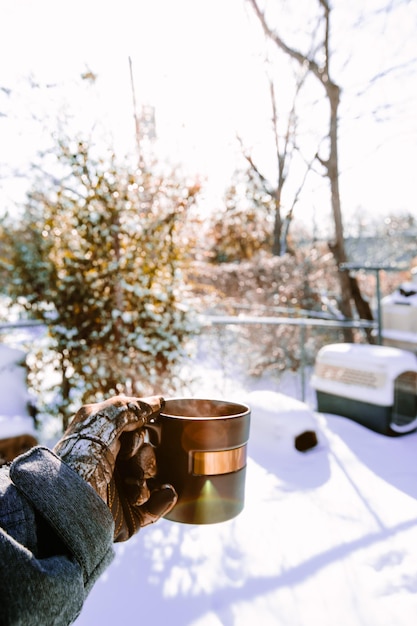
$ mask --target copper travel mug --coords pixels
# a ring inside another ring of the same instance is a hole
[[[246,456],[250,425],[250,408],[243,404],[218,400],[178,398],[167,400],[164,408],[151,426],[151,430],[157,433],[156,455],[159,482],[172,484],[178,493],[178,502],[166,518],[173,521],[194,524],[208,524],[230,520],[243,510],[246,472]]]

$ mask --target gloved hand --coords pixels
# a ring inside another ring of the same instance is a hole
[[[157,471],[154,451],[152,445],[144,442],[147,422],[158,414],[164,404],[163,398],[157,397],[137,398],[117,396],[102,402],[83,406],[76,414],[62,438],[53,449],[57,455],[91,485],[111,510],[115,523],[114,542],[125,541],[142,527],[154,522],[171,510],[177,501],[177,494],[171,485],[157,486],[150,488]]]

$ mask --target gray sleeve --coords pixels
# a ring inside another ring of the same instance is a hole
[[[113,520],[109,509],[90,486],[48,449],[37,447],[16,459],[11,466],[8,476],[3,473],[0,488],[0,625],[5,626],[13,625],[26,626],[35,624],[62,626],[72,623],[78,615],[89,591],[97,579],[113,558]],[[40,544],[40,527],[48,529],[51,537],[48,550],[43,550]]]

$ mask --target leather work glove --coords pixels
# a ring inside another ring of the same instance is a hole
[[[93,487],[98,494],[110,508],[115,524],[114,541],[119,542],[127,540],[142,527],[154,522],[171,510],[177,501],[177,495],[172,485],[162,485],[151,487],[157,471],[153,446],[145,442],[146,424],[157,415],[164,405],[164,399],[156,396],[142,398],[116,396],[105,401],[83,406],[76,414],[62,438],[54,448],[55,453]]]

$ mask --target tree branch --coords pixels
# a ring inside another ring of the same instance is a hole
[[[274,190],[272,190],[266,177],[261,173],[259,169],[254,162],[252,157],[245,149],[243,145],[243,141],[239,135],[237,135],[237,139],[241,147],[243,156],[248,163],[252,171],[256,174],[260,181],[265,192],[272,196],[274,195]]]
[[[272,31],[268,25],[264,14],[261,10],[256,0],[248,0],[252,6],[261,24],[265,34],[284,52],[299,63],[302,66],[307,66],[310,71],[314,73],[321,82],[325,82],[323,78],[324,70],[318,66],[318,64],[312,59],[297,50],[289,47],[276,32]]]

